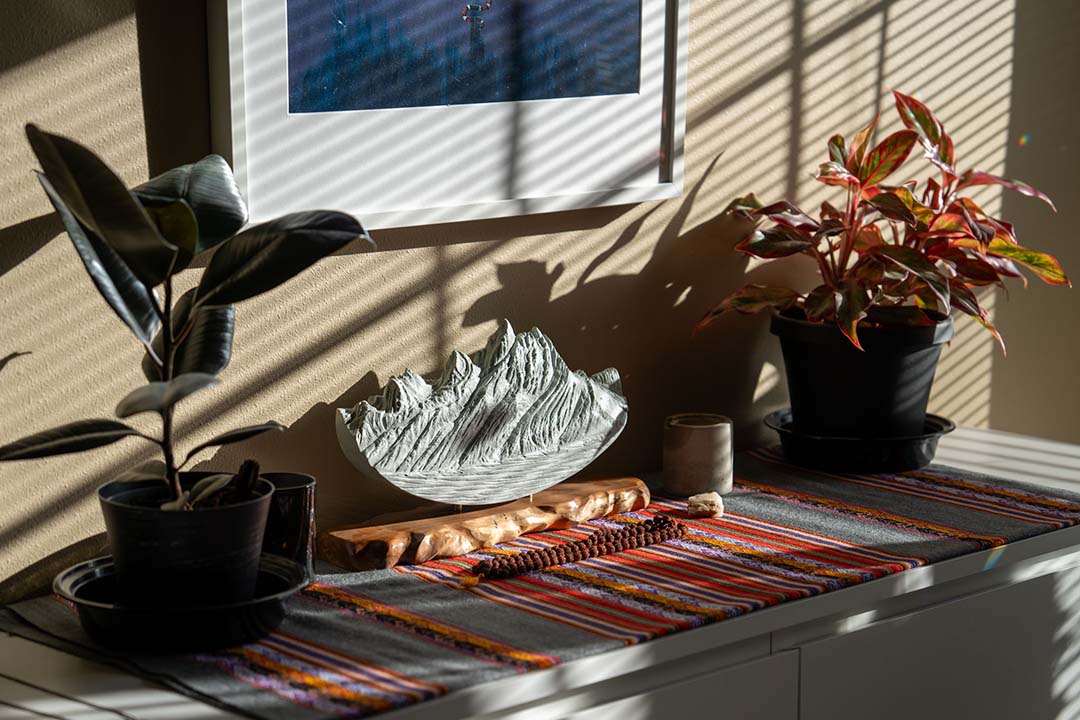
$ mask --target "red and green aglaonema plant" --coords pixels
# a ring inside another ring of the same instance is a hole
[[[1025,183],[976,170],[957,171],[953,140],[929,108],[914,98],[894,91],[895,105],[904,127],[875,145],[870,143],[878,118],[857,132],[849,144],[840,133],[827,140],[829,159],[820,165],[815,179],[845,191],[842,207],[823,201],[817,220],[786,200],[764,206],[751,194],[733,201],[726,211],[756,223],[766,219],[773,224],[763,229],[755,228],[735,249],[758,258],[769,259],[806,255],[816,260],[822,283],[804,295],[791,288],[750,284],[730,293],[695,326],[695,334],[726,312],[801,311],[810,322],[835,323],[854,346],[862,349],[857,332],[861,326],[934,325],[955,309],[972,316],[1004,344],[974,289],[1004,283],[1005,278],[1020,278],[1027,286],[1022,267],[1050,285],[1072,285],[1056,258],[1020,245],[1013,225],[990,215],[962,192],[978,186],[1000,185],[1055,206],[1046,195]],[[917,179],[893,185],[885,184],[918,144],[936,171],[920,188]]]

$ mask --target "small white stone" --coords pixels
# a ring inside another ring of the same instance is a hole
[[[722,497],[717,492],[710,492],[691,496],[688,499],[688,507],[687,512],[690,517],[710,517],[717,518],[723,516],[724,508]]]

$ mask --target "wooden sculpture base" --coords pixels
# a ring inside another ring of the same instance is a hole
[[[353,571],[394,567],[399,564],[417,564],[436,558],[456,556],[511,540],[526,533],[549,529],[561,529],[614,513],[646,508],[650,501],[650,493],[644,482],[637,478],[626,478],[565,482],[515,502],[456,514],[329,531],[319,534],[317,544],[319,558]]]

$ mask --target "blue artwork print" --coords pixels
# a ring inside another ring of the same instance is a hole
[[[288,0],[289,112],[303,113],[466,104],[623,94],[640,91],[641,0],[488,0],[461,5],[460,0]]]

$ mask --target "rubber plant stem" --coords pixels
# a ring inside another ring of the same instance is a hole
[[[173,301],[172,277],[168,276],[164,282],[164,316],[162,333],[163,345],[162,370],[162,380],[169,383],[172,379],[174,360],[174,345],[172,321]],[[172,490],[174,499],[182,498],[182,490],[179,479],[179,475],[175,462],[173,443],[173,409],[170,405],[161,412],[163,426],[162,447],[167,475],[167,479]]]

